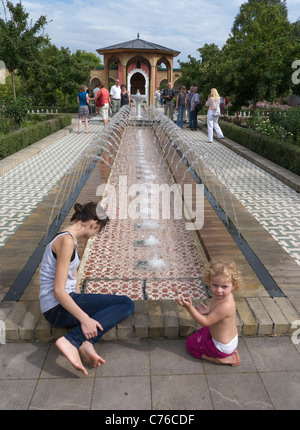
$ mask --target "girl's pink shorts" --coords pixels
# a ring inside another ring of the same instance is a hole
[[[203,327],[198,331],[187,338],[186,343],[186,348],[189,353],[196,358],[201,359],[203,354],[209,357],[218,358],[224,358],[228,357],[233,354],[227,354],[223,353],[217,349],[213,341],[208,327]]]

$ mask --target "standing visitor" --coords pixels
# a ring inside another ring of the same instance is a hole
[[[201,106],[202,108],[201,103],[200,96],[198,92],[198,87],[194,86],[193,89],[193,96],[191,100],[191,121],[192,119],[191,129],[192,131],[196,131],[197,129],[197,115],[199,111],[197,106]]]
[[[96,107],[98,110],[100,114],[103,121],[105,127],[108,123],[109,107],[111,107],[110,96],[108,91],[105,87],[104,83],[100,82],[99,87],[100,87],[98,91],[96,96],[92,99],[89,100],[97,100],[96,103]]]
[[[208,140],[211,144],[213,141],[213,130],[215,130],[217,134],[217,137],[221,139],[225,137],[224,136],[220,127],[218,123],[218,119],[220,115],[220,97],[217,90],[213,87],[206,103],[207,108],[208,106],[207,119],[208,136]]]
[[[161,94],[159,90],[157,88],[155,91],[155,107],[158,108],[161,96]]]
[[[130,104],[130,97],[129,92],[125,84],[122,84],[121,87],[121,107],[125,106],[126,105]]]
[[[221,115],[225,118],[226,118],[226,114],[225,107],[228,103],[228,99],[229,98],[225,97],[220,96],[220,109]]]
[[[80,261],[77,251],[78,239],[83,238],[87,240],[100,232],[108,222],[107,216],[101,206],[93,202],[83,205],[76,203],[74,207],[75,212],[71,219],[71,224],[62,232],[58,233],[46,247],[40,270],[40,293],[39,297],[41,310],[48,322],[55,327],[66,328],[72,327],[70,331],[56,341],[56,346],[67,358],[76,370],[80,371],[86,376],[88,373],[82,362],[82,358],[90,367],[97,367],[106,362],[96,352],[94,345],[103,335],[132,313],[134,309],[134,304],[131,299],[126,296],[99,294],[81,294],[77,278],[77,271]]]
[[[184,115],[186,108],[186,96],[187,98],[186,87],[184,86],[182,86],[176,100],[176,110],[178,110],[177,125],[178,127],[183,128],[183,121]]]
[[[84,118],[85,126],[85,131],[87,135],[88,133],[88,120],[90,115],[89,108],[89,103],[90,99],[87,91],[88,87],[84,85],[82,85],[80,91],[77,96],[77,103],[79,103],[78,118],[78,134],[80,134],[81,130],[81,123],[83,118]]]
[[[188,128],[192,128],[192,123],[191,106],[191,100],[194,94],[193,88],[195,88],[191,85],[186,98],[187,107],[189,123]]]
[[[110,91],[111,102],[112,108],[112,115],[115,115],[119,110],[121,106],[121,90],[119,78],[115,80],[115,85],[113,85]]]
[[[162,92],[162,97],[164,101],[164,115],[168,116],[168,110],[169,112],[169,117],[173,122],[173,114],[174,108],[173,103],[173,99],[175,95],[174,90],[171,88],[172,86],[170,82],[167,84],[167,88],[165,88]]]
[[[100,83],[101,82],[97,83],[93,91],[93,99],[90,100],[95,100],[100,89]],[[95,102],[95,112],[98,113],[99,113],[99,107],[98,109]]]

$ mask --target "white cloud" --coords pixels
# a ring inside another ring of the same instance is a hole
[[[134,39],[139,32],[141,38],[182,52],[178,58],[182,61],[186,61],[189,54],[199,59],[198,48],[207,43],[215,43],[220,47],[224,45],[230,32],[235,17],[239,11],[239,7],[245,1],[237,0],[231,0],[225,4],[224,0],[189,0],[189,2],[183,2],[179,0],[149,0],[145,1],[135,0],[122,1],[118,0],[55,0],[50,3],[45,0],[24,0],[22,4],[34,22],[41,15],[47,15],[48,21],[53,20],[46,27],[45,31],[57,47],[68,47],[73,51],[79,49],[96,53],[96,49]],[[298,0],[287,0],[290,21],[295,21],[298,17]],[[13,0],[14,5],[20,0]]]

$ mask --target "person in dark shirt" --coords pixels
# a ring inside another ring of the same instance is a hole
[[[121,87],[121,107],[125,106],[126,105],[130,104],[130,98],[129,91],[127,89],[125,84],[122,84]]]
[[[167,88],[165,88],[162,92],[162,97],[164,101],[164,113],[167,117],[169,110],[169,117],[173,122],[173,111],[174,113],[173,99],[175,95],[174,90],[170,87],[172,86],[170,82],[167,84]]]

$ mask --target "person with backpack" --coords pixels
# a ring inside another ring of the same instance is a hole
[[[174,113],[173,99],[175,96],[175,94],[171,84],[170,81],[167,85],[167,89],[166,87],[162,92],[162,96],[164,103],[164,113],[167,117],[169,110],[169,117],[173,122],[173,111]]]

